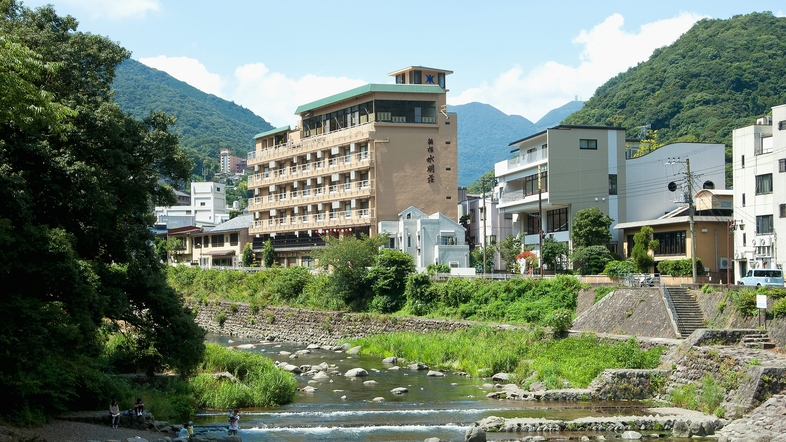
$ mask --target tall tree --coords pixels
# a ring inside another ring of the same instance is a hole
[[[183,306],[182,299],[168,286],[152,244],[150,207],[175,203],[170,186],[188,177],[191,165],[166,127],[174,120],[156,112],[141,122],[123,113],[113,102],[110,86],[116,66],[130,54],[105,37],[77,32],[74,17],[59,17],[49,5],[32,11],[11,0],[0,0],[0,82],[3,100],[0,123],[0,281],[3,291],[3,307],[0,311],[0,388],[4,393],[0,414],[49,414],[93,400],[97,391],[85,391],[100,376],[101,326],[121,323],[123,332],[133,336],[130,345],[144,357],[138,369],[149,372],[167,367],[187,373],[197,366],[204,350],[203,333]]]
[[[604,245],[610,242],[612,238],[609,228],[614,221],[611,217],[602,212],[597,206],[577,211],[573,219],[572,234],[573,245],[574,249],[578,249],[596,245]]]
[[[654,258],[650,256],[649,252],[656,249],[659,245],[659,241],[654,239],[653,238],[653,229],[649,226],[643,226],[638,233],[634,234],[634,245],[631,253],[631,257],[636,264],[640,272],[649,272],[654,262]]]
[[[546,236],[543,240],[541,254],[543,264],[544,264],[556,272],[565,270],[569,249],[568,244],[556,240],[550,236]]]

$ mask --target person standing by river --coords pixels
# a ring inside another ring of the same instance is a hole
[[[234,409],[233,415],[229,418],[228,435],[237,435],[239,428],[239,409]]]
[[[120,413],[119,406],[116,399],[114,399],[111,404],[109,408],[111,419],[112,428],[118,428],[120,417]]]

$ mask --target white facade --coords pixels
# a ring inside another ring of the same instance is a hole
[[[158,222],[161,222],[163,217],[193,216],[195,221],[195,225],[199,227],[212,227],[228,220],[229,218],[229,212],[226,205],[226,190],[224,184],[212,182],[191,182],[191,204],[187,206],[155,207],[155,215]]]
[[[413,257],[418,271],[422,271],[429,264],[448,264],[454,269],[469,268],[469,247],[465,242],[465,228],[441,213],[436,213],[429,215],[411,206],[399,214],[399,221],[381,221],[378,227],[380,232],[388,233],[390,240],[389,247],[402,251]]]
[[[734,217],[736,228],[734,232],[734,246],[735,254],[733,264],[736,279],[742,277],[749,269],[760,268],[774,268],[783,269],[786,252],[786,246],[783,240],[779,240],[778,233],[786,231],[786,105],[772,107],[772,117],[760,118],[755,125],[733,130],[733,163]]]

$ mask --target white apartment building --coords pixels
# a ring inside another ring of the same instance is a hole
[[[525,233],[524,245],[534,247],[539,255],[540,233],[552,236],[555,240],[568,243],[572,249],[571,229],[576,211],[596,206],[613,219],[609,248],[622,256],[625,237],[613,227],[618,223],[657,218],[686,204],[689,189],[724,187],[724,146],[719,144],[678,143],[664,146],[641,157],[626,159],[625,129],[612,127],[560,125],[509,144],[517,148],[513,157],[495,165],[495,175],[498,181],[497,192],[500,212],[513,214],[514,231]],[[687,160],[690,161],[692,181],[689,188],[686,173]],[[677,187],[675,192],[668,190],[671,182]]]
[[[786,244],[778,238],[778,232],[786,232],[786,105],[772,107],[772,117],[759,118],[754,125],[734,130],[733,135],[733,177],[734,199],[734,221],[732,227],[735,253],[732,267],[737,280],[748,270],[756,268],[774,268],[783,269],[786,255]]]
[[[193,217],[194,223],[197,227],[213,227],[229,219],[229,213],[226,203],[226,190],[224,184],[212,182],[191,182],[191,194],[190,205],[178,205],[170,207],[155,207],[156,224],[166,224],[166,218],[185,217]]]
[[[513,213],[502,213],[498,207],[498,202],[489,188],[489,193],[484,197],[480,195],[467,195],[466,199],[459,204],[459,217],[468,216],[466,224],[467,230],[467,242],[471,251],[475,247],[483,247],[487,245],[495,245],[512,235],[516,235],[520,232],[513,227]],[[507,270],[499,252],[494,251],[494,271],[500,271]]]
[[[429,215],[414,207],[410,206],[399,214],[399,221],[380,221],[378,231],[389,235],[389,240],[388,248],[396,249],[408,254],[414,258],[416,267],[420,272],[429,264],[447,264],[458,271],[462,269],[469,270],[469,247],[465,242],[465,229],[455,221],[440,213]],[[474,268],[470,271],[465,273],[474,273]]]

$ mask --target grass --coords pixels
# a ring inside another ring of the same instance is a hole
[[[689,384],[673,389],[670,394],[672,403],[676,406],[690,409],[700,411],[707,414],[713,414],[721,418],[725,415],[725,410],[721,405],[725,396],[725,392],[722,386],[710,375],[706,375],[702,378],[700,387],[695,384]]]
[[[520,381],[535,373],[535,380],[545,382],[548,388],[562,388],[564,380],[578,388],[584,388],[606,368],[657,368],[663,348],[641,351],[635,339],[612,344],[602,342],[593,334],[585,334],[577,338],[555,339],[544,339],[543,329],[539,328],[512,330],[497,330],[487,326],[474,326],[466,331],[458,332],[421,334],[408,332],[381,335],[355,340],[351,345],[360,345],[363,353],[383,357],[394,356],[408,360],[421,362],[436,368],[445,368],[467,372],[473,375],[492,374],[499,372],[513,373],[516,379]]]

